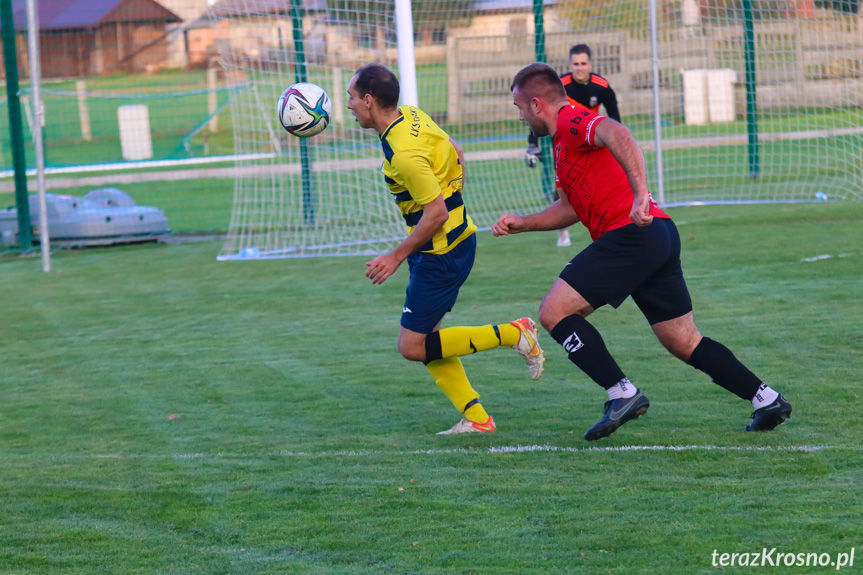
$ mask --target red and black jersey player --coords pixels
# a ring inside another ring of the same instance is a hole
[[[598,74],[593,73],[593,64],[591,50],[587,44],[577,44],[570,49],[569,56],[569,72],[561,76],[568,101],[574,105],[579,105],[589,109],[595,113],[599,113],[601,105],[605,108],[606,116],[621,122],[616,95],[607,80]],[[524,158],[528,167],[536,167],[541,151],[538,138],[532,131],[528,137],[528,146]],[[564,228],[558,231],[558,246],[570,246],[570,239],[568,230]]]
[[[752,404],[755,410],[745,431],[770,431],[790,416],[793,406],[740,362],[726,346],[701,335],[694,321],[692,304],[681,267],[679,234],[672,220],[654,201],[647,188],[643,155],[628,129],[620,123],[568,102],[562,82],[552,67],[536,62],[519,71],[512,84],[513,99],[522,119],[537,135],[553,137],[559,199],[543,211],[525,217],[504,213],[492,227],[495,237],[523,232],[559,229],[581,221],[588,229],[593,241],[565,266],[544,298],[539,313],[541,324],[566,351],[570,360],[609,393],[603,417],[584,434],[589,441],[609,436],[621,425],[645,413],[650,404],[645,394],[630,381],[609,353],[599,332],[585,318],[598,308],[608,304],[616,308],[630,295],[665,348],[674,356],[707,374],[713,382]]]
[[[577,44],[570,49],[569,58],[569,72],[561,76],[568,100],[571,104],[585,107],[596,113],[600,113],[600,105],[605,108],[605,115],[621,123],[621,118],[615,93],[607,80],[601,76],[592,72],[593,64],[590,46],[586,44]],[[537,136],[531,133],[528,137],[529,146],[526,155],[526,162],[530,168],[536,166],[536,157],[539,152]],[[534,159],[528,159],[532,155]]]

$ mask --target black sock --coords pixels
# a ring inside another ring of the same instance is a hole
[[[569,359],[604,389],[608,389],[624,378],[624,374],[608,351],[600,334],[586,319],[579,315],[575,314],[565,318],[559,322],[551,332],[551,336],[568,352]]]
[[[709,338],[704,337],[692,353],[687,363],[707,374],[713,382],[727,390],[746,400],[751,400],[763,382],[739,361],[729,349],[720,343]]]
[[[425,347],[426,357],[424,362],[426,365],[430,362],[435,360],[442,359],[442,351],[440,335],[439,331],[435,331],[426,335],[425,342]]]

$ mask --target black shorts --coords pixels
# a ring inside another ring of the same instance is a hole
[[[680,238],[675,225],[670,219],[655,218],[650,226],[642,227],[632,224],[607,232],[582,251],[562,270],[560,277],[572,287],[596,310],[607,303],[616,308],[630,295],[651,325],[680,317],[692,310],[691,299],[683,276],[680,259]]]

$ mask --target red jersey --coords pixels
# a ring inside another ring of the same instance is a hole
[[[594,145],[595,130],[598,124],[607,118],[580,106],[568,105],[559,112],[554,140],[554,148],[557,185],[566,196],[581,221],[588,229],[594,241],[606,232],[634,223],[629,217],[634,197],[627,175],[608,148],[599,148]],[[650,196],[650,207],[649,214],[655,217],[670,219]]]

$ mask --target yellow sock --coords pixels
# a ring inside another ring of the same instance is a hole
[[[442,357],[459,357],[486,350],[493,349],[500,346],[511,346],[516,344],[520,336],[520,331],[514,326],[510,324],[492,325],[464,327],[464,326],[446,328],[439,331]]]
[[[465,407],[473,400],[479,399],[479,395],[472,387],[467,377],[461,362],[456,356],[437,360],[428,363],[426,367],[434,378],[437,385],[450,400],[459,412],[463,412],[468,419],[477,423],[487,423],[488,415],[480,403],[476,403],[465,411]]]
[[[500,332],[501,340],[501,345],[512,347],[518,342],[521,336],[521,331],[516,327],[509,323],[503,325],[499,325],[498,328]]]
[[[476,403],[464,412],[465,417],[470,421],[481,424],[487,423],[490,417],[483,407],[481,403]]]

